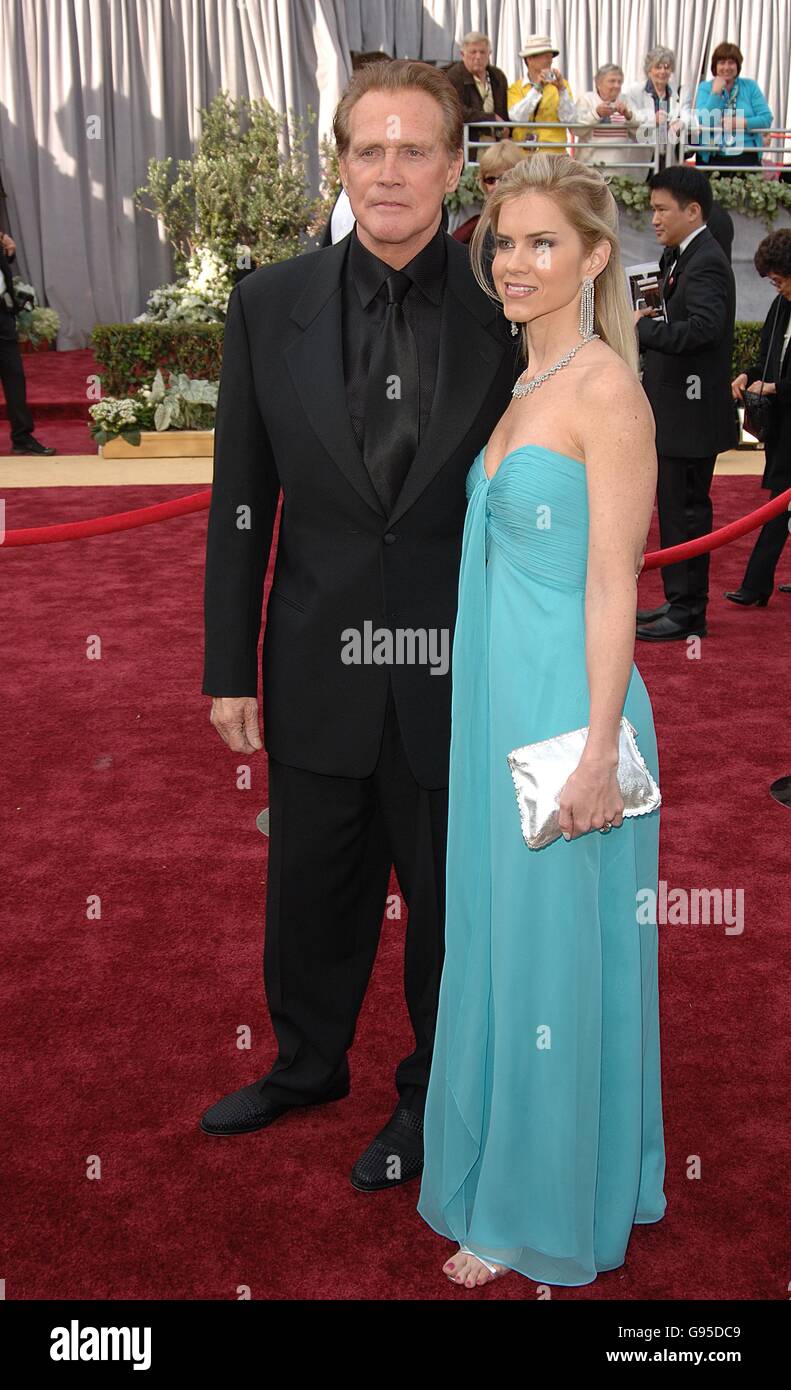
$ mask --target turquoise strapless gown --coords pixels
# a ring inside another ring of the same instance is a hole
[[[425,1162],[417,1211],[435,1231],[541,1283],[580,1286],[623,1264],[633,1224],[660,1221],[665,1209],[658,997],[658,940],[655,907],[637,914],[638,891],[658,888],[659,811],[532,852],[523,841],[507,753],[514,748],[589,723],[584,614],[588,529],[586,472],[579,460],[530,444],[507,454],[490,482],[479,452],[469,473],[453,654],[445,956],[424,1128]],[[634,665],[623,706],[652,775],[660,780],[651,700]]]

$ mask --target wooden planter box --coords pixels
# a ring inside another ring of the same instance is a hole
[[[139,458],[212,457],[214,448],[214,430],[169,430],[165,431],[141,431],[140,444],[135,446],[120,438],[113,439],[98,447],[100,455],[107,458]]]

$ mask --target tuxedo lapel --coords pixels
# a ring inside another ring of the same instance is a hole
[[[493,335],[498,309],[482,295],[470,270],[468,249],[447,235],[447,281],[442,300],[439,354],[435,393],[428,424],[388,521],[392,526],[422,493],[468,433],[484,401],[508,347]],[[315,256],[315,267],[290,314],[303,332],[285,351],[285,359],[307,419],[336,465],[365,502],[381,516],[386,517],[355,438],[347,406],[343,359],[341,275],[348,237]]]
[[[671,297],[677,286],[681,274],[691,258],[699,248],[714,239],[706,226],[697,234],[678,257],[674,267],[666,282],[664,296],[665,300]]]

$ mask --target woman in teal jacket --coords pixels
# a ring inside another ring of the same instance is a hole
[[[747,165],[761,167],[762,133],[773,125],[773,114],[757,82],[741,76],[743,56],[736,44],[722,43],[715,48],[710,62],[714,78],[699,85],[695,102],[695,117],[698,124],[698,148],[695,162],[704,165]]]

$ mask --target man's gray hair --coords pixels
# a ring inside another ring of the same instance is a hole
[[[484,33],[479,31],[471,31],[464,36],[459,44],[462,51],[466,46],[479,43],[485,43],[491,50],[491,43],[488,36]]]
[[[676,65],[676,57],[673,51],[666,47],[659,45],[649,50],[644,59],[644,72],[647,77],[652,67],[659,62],[665,61],[669,63],[674,72]]]

